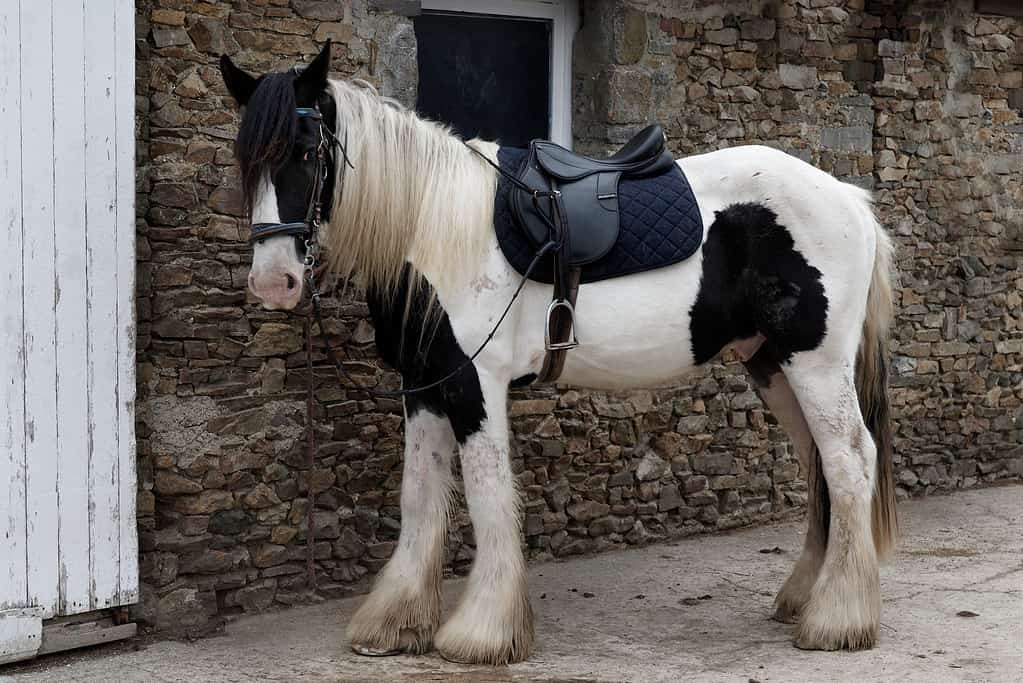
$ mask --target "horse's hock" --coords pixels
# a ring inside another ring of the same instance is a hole
[[[1018,128],[1023,96],[1021,20],[976,13],[971,3],[915,2],[910,12],[887,0],[849,1],[811,9],[800,3],[720,3],[701,0],[690,10],[669,2],[582,2],[585,18],[573,59],[576,148],[595,153],[615,148],[646,122],[662,121],[676,156],[752,142],[776,145],[847,181],[874,188],[879,215],[898,242],[899,305],[891,349],[897,483],[903,497],[1023,476],[1019,427],[1023,318],[1019,291],[1023,182]],[[164,628],[201,627],[213,616],[303,601],[307,489],[316,491],[315,552],[322,594],[345,595],[385,563],[397,538],[402,439],[400,403],[336,384],[329,372],[317,377],[319,459],[310,473],[303,454],[304,386],[301,322],[259,308],[245,298],[248,258],[231,145],[238,124],[214,63],[222,52],[256,72],[314,55],[322,40],[333,38],[339,75],[365,77],[406,102],[416,83],[415,52],[407,45],[416,2],[295,2],[289,7],[206,2],[200,14],[163,0],[137,2],[139,151],[138,408],[142,603],[136,616]],[[524,541],[532,558],[558,557],[741,525],[799,511],[807,493],[791,448],[737,364],[718,364],[675,389],[612,395],[596,392],[513,391],[514,469],[524,496]],[[330,332],[353,360],[346,366],[361,387],[395,388],[397,377],[376,361],[365,304],[349,300],[331,313]],[[448,563],[461,571],[473,558],[471,527],[459,508],[448,541]]]

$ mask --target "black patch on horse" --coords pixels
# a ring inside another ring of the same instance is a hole
[[[825,336],[828,304],[821,281],[821,273],[796,250],[791,235],[785,227],[777,223],[777,216],[770,208],[754,203],[733,204],[716,214],[703,247],[703,266],[699,293],[691,311],[692,350],[697,365],[712,360],[730,341],[753,337],[759,332],[767,338],[760,352],[776,364],[787,362],[794,353],[815,349]]]
[[[298,118],[296,114],[295,83],[296,76],[293,72],[266,74],[256,81],[257,85],[245,108],[235,146],[235,151],[241,174],[243,196],[247,210],[251,212],[262,177],[267,173],[273,174],[291,154],[297,136]]]
[[[409,296],[412,279],[412,267],[406,266],[397,289],[390,298],[372,290],[367,292],[367,301],[375,329],[376,344],[381,358],[401,373],[406,387],[422,386],[438,380],[452,372],[468,360],[455,338],[448,316],[435,300],[431,308],[432,287],[420,277],[421,285]],[[458,444],[464,444],[468,437],[479,431],[486,414],[478,374],[473,364],[469,363],[456,375],[436,388],[406,395],[405,402],[407,417],[411,417],[423,409],[450,420]],[[409,301],[408,316],[402,324],[406,301]]]
[[[295,110],[300,107],[318,108],[322,116],[322,123],[331,133],[335,133],[337,110],[333,98],[326,92],[315,92],[302,86],[301,79],[292,72],[268,74],[260,77],[244,112],[235,147],[241,173],[243,197],[247,212],[251,213],[262,178],[268,173],[275,185],[279,216],[283,223],[298,222],[305,219],[311,198],[310,194],[315,181],[317,148],[321,144],[320,121],[309,117],[299,117]],[[321,198],[323,221],[329,221],[333,195],[335,159],[328,155]],[[298,251],[304,254],[304,244]]]

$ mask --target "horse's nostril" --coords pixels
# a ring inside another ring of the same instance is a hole
[[[295,277],[290,274],[286,274],[286,278],[287,286],[288,290],[292,290],[297,286],[297,281]]]

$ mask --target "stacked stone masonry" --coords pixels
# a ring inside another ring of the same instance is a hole
[[[414,2],[350,0],[137,0],[139,509],[143,595],[137,617],[163,628],[203,627],[213,616],[317,599],[305,590],[307,490],[315,491],[314,532],[320,597],[355,591],[387,561],[398,535],[403,436],[401,403],[371,397],[367,387],[395,388],[398,377],[376,359],[365,304],[353,298],[330,306],[329,339],[344,350],[355,385],[339,383],[317,350],[316,403],[317,465],[304,466],[305,382],[302,318],[262,310],[245,292],[249,254],[231,146],[239,118],[220,80],[215,60],[225,52],[250,71],[282,70],[313,55],[331,37],[337,76],[364,78],[408,104],[416,98]],[[661,120],[679,157],[748,142],[776,146],[855,184],[875,189],[878,213],[898,241],[898,314],[891,344],[897,480],[903,496],[1023,476],[1023,311],[1021,305],[1023,226],[1023,20],[978,14],[970,1],[848,0],[584,1],[574,57],[573,118],[579,149],[609,151],[648,121]],[[513,391],[514,467],[524,498],[523,542],[531,558],[559,557],[747,524],[799,511],[806,490],[785,436],[735,363],[715,363],[677,388],[616,395],[579,391]],[[449,566],[462,572],[473,559],[472,530],[463,506],[457,506],[448,537]]]

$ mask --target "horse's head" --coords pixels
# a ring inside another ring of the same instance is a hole
[[[336,125],[335,102],[326,91],[331,47],[329,41],[319,55],[304,69],[253,77],[239,68],[225,55],[221,57],[220,68],[227,88],[244,111],[235,148],[240,167],[245,204],[251,220],[252,266],[248,279],[249,288],[267,309],[292,309],[301,301],[307,251],[317,223],[329,219],[334,182],[334,129]]]

